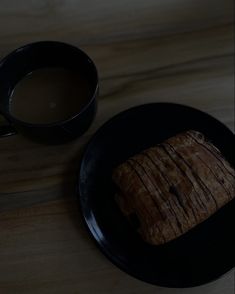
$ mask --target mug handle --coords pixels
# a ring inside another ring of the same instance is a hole
[[[5,123],[2,125],[0,125],[0,138],[3,137],[5,137],[13,135],[17,133],[15,129],[9,121],[4,117],[4,119],[5,119],[7,123]],[[1,113],[0,114],[2,117]]]

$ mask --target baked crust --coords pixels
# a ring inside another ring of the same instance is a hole
[[[116,168],[113,173],[113,180],[117,186],[119,191],[116,196],[116,200],[123,214],[130,219],[135,218],[138,231],[146,242],[155,245],[163,244],[180,236],[208,218],[223,206],[234,198],[235,192],[235,171],[231,166],[223,157],[220,151],[200,133],[195,131],[187,131],[187,132],[179,134],[154,147],[148,149],[134,156]]]

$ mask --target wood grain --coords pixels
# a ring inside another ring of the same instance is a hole
[[[93,5],[80,1],[45,0],[41,1],[26,0],[25,2],[0,0],[0,58],[21,44],[42,39],[56,39],[78,45],[93,58],[99,70],[101,91],[99,98],[99,108],[95,121],[83,137],[68,144],[56,146],[39,145],[19,135],[0,140],[0,294],[31,293],[125,293],[200,294],[232,294],[234,289],[233,282],[233,271],[214,283],[194,289],[164,289],[145,284],[130,277],[111,264],[97,249],[85,230],[77,206],[75,186],[81,153],[84,147],[95,131],[108,119],[120,111],[135,105],[148,102],[169,101],[190,105],[208,112],[222,121],[232,130],[234,125],[234,58],[232,0],[218,1],[207,0],[191,1],[182,0],[152,1],[108,1],[93,1]]]
[[[115,293],[137,293],[186,294],[196,294],[200,293],[221,294],[233,294],[233,272],[229,273],[221,279],[210,284],[192,289],[165,289],[149,285],[130,277],[115,267],[102,256],[88,236],[85,230],[73,201],[67,200],[61,200],[22,209],[17,209],[11,212],[6,213],[2,213],[0,219],[1,223],[0,260],[0,269],[1,275],[0,279],[1,293],[23,294],[28,293],[46,293],[100,293],[104,294]]]
[[[44,39],[59,39],[64,41],[75,42],[80,45],[86,44],[105,43],[116,40],[123,40],[147,38],[204,28],[218,26],[233,22],[233,0],[167,0],[161,1],[147,0],[123,1],[93,0],[90,4],[85,0],[75,1],[77,0],[42,0],[38,1],[34,0],[25,0],[20,2],[13,0],[1,0],[0,5],[0,23],[1,49],[7,50],[16,46],[29,42]]]

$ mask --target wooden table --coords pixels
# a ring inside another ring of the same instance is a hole
[[[187,104],[206,111],[224,122],[232,130],[234,123],[233,29],[232,24],[233,17],[232,0],[202,0],[194,1],[180,0],[92,1],[53,0],[35,1],[0,0],[0,57],[24,43],[46,39],[65,41],[80,47],[90,55],[97,65],[99,71],[101,88],[98,113],[94,122],[88,131],[79,139],[68,144],[55,146],[49,146],[37,144],[19,135],[0,139],[0,294],[41,293],[81,293],[85,294],[102,293],[118,293],[205,294],[234,294],[234,270],[217,281],[201,287],[190,289],[165,289],[143,283],[123,273],[108,261],[99,251],[83,226],[77,207],[75,187],[81,151],[93,134],[104,122],[115,114],[134,105],[150,102],[166,101]]]

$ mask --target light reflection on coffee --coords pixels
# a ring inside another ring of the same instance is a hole
[[[90,94],[88,81],[80,74],[74,71],[62,68],[44,68],[33,71],[29,74],[18,83],[12,92],[10,108],[11,115],[20,120],[28,123],[45,124],[57,122],[65,120],[79,113],[89,100]]]

